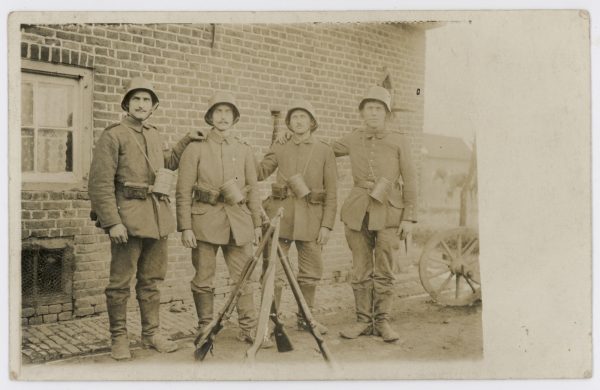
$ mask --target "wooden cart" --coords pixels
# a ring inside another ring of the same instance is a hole
[[[427,242],[424,248],[419,261],[419,274],[421,282],[424,288],[437,303],[450,306],[457,306],[470,305],[481,299],[481,285],[479,265],[479,239],[477,230],[466,226],[467,206],[467,197],[476,185],[476,151],[474,146],[468,175],[462,187],[459,227],[450,229],[434,234]]]

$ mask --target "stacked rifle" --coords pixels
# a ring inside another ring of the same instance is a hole
[[[264,261],[268,262],[262,281],[262,296],[258,319],[257,329],[253,344],[246,352],[247,361],[253,361],[263,342],[269,338],[269,320],[274,321],[274,335],[278,352],[288,352],[294,349],[292,344],[277,314],[278,310],[274,301],[275,270],[277,259],[281,264],[303,318],[310,327],[310,331],[315,340],[324,359],[330,366],[334,364],[331,353],[327,347],[323,337],[316,328],[316,323],[304,298],[294,275],[288,258],[279,244],[279,231],[280,221],[283,214],[283,208],[280,208],[272,220],[266,219],[268,226],[264,232],[262,239],[258,245],[253,256],[247,260],[241,274],[240,279],[228,297],[224,305],[212,322],[203,328],[197,336],[194,342],[196,348],[194,356],[197,361],[203,361],[209,352],[212,353],[216,337],[223,327],[223,323],[231,316],[244,287],[249,281],[262,253],[270,241],[268,260],[265,255]]]

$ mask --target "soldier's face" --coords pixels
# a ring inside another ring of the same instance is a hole
[[[367,101],[363,106],[361,111],[361,115],[365,123],[369,128],[376,129],[382,129],[385,124],[385,120],[387,115],[387,111],[384,104],[380,102],[376,101]]]
[[[232,127],[234,119],[234,113],[231,107],[227,104],[219,104],[213,109],[212,114],[212,120],[215,128],[221,131],[225,131]]]
[[[146,120],[152,113],[155,108],[152,101],[152,97],[150,93],[146,91],[135,91],[131,96],[129,100],[128,107],[128,113],[135,118],[141,121]]]
[[[290,126],[293,132],[298,135],[302,135],[309,131],[311,127],[312,122],[312,118],[306,111],[302,110],[294,110],[290,116]]]

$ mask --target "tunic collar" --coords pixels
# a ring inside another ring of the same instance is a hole
[[[302,141],[298,140],[296,136],[292,136],[292,139],[295,144],[298,145],[302,143],[306,143],[309,144],[314,143],[314,139],[312,135],[312,133],[308,138]]]
[[[372,139],[374,137],[378,139],[382,139],[390,133],[390,131],[386,128],[380,130],[374,131],[368,128],[365,127],[361,129],[361,133],[364,137],[368,139]]]
[[[214,128],[213,127],[210,133],[209,132],[208,138],[213,140],[215,142],[220,144],[224,142],[228,144],[232,143],[234,139],[234,136],[230,134],[232,133],[227,132],[228,136],[223,136],[221,132],[218,130]]]
[[[122,119],[121,124],[139,133],[142,133],[144,129],[148,129],[151,127],[150,126],[138,120],[130,115],[127,115],[126,117]]]

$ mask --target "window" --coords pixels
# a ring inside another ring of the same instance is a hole
[[[24,61],[21,83],[21,167],[24,182],[40,182],[73,183],[84,181],[87,175],[91,153],[91,71],[80,68],[29,61]]]

